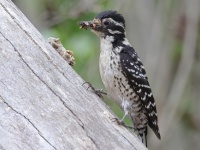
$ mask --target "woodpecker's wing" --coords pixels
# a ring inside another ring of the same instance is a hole
[[[149,84],[148,79],[146,75],[146,72],[142,63],[140,59],[135,51],[132,47],[128,46],[127,46],[123,48],[120,53],[120,58],[122,70],[122,72],[128,80],[128,81],[130,85],[134,90],[141,100],[144,107],[146,111],[148,119],[148,124],[152,129],[158,138],[160,139],[160,136],[157,118],[157,112],[155,103],[153,95]]]

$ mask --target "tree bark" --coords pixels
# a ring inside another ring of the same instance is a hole
[[[82,85],[83,81],[57,52],[46,42],[42,36],[19,10],[10,0],[1,0],[0,5],[0,94],[0,149],[10,150],[35,149],[33,150],[44,149],[50,150],[55,149],[59,150],[90,149],[94,150],[99,149],[106,150],[110,149],[129,150],[145,150],[144,145],[137,139],[136,135],[125,128],[116,124],[110,119],[115,117],[98,96],[87,90]]]

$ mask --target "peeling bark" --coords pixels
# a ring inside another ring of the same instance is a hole
[[[110,119],[114,117],[110,110],[106,106],[96,95],[86,90],[82,85],[83,81],[66,62],[44,39],[41,35],[10,0],[1,0],[0,5],[0,19],[1,23],[0,28],[0,117],[0,149],[11,150],[33,149],[38,150],[38,149],[59,150],[90,149],[94,150],[99,149],[112,149],[141,150],[146,149],[133,133],[123,127],[119,126]]]

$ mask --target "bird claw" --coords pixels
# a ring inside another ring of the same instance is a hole
[[[114,118],[110,119],[114,122],[115,122],[119,125],[121,125],[125,127],[125,128],[134,129],[136,129],[134,127],[126,125],[123,121],[118,119],[119,118]]]
[[[108,94],[104,92],[103,93],[103,89],[95,89],[92,85],[92,84],[86,81],[86,82],[83,83],[82,86],[86,84],[88,84],[87,90],[90,88],[94,93],[102,99],[103,99],[103,94],[106,95]]]

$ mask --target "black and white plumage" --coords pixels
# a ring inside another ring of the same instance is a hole
[[[122,15],[115,11],[109,10],[110,11],[105,11],[96,16],[93,21],[80,22],[81,28],[85,28],[89,27],[100,39],[100,54],[99,65],[100,73],[102,80],[107,92],[108,96],[116,102],[117,102],[124,112],[125,113],[122,119],[118,121],[122,123],[124,118],[127,116],[132,120],[134,127],[138,132],[142,141],[146,146],[147,125],[149,125],[159,139],[161,139],[158,124],[156,107],[153,95],[146,74],[144,67],[138,55],[134,49],[127,40],[125,32],[125,21]]]

